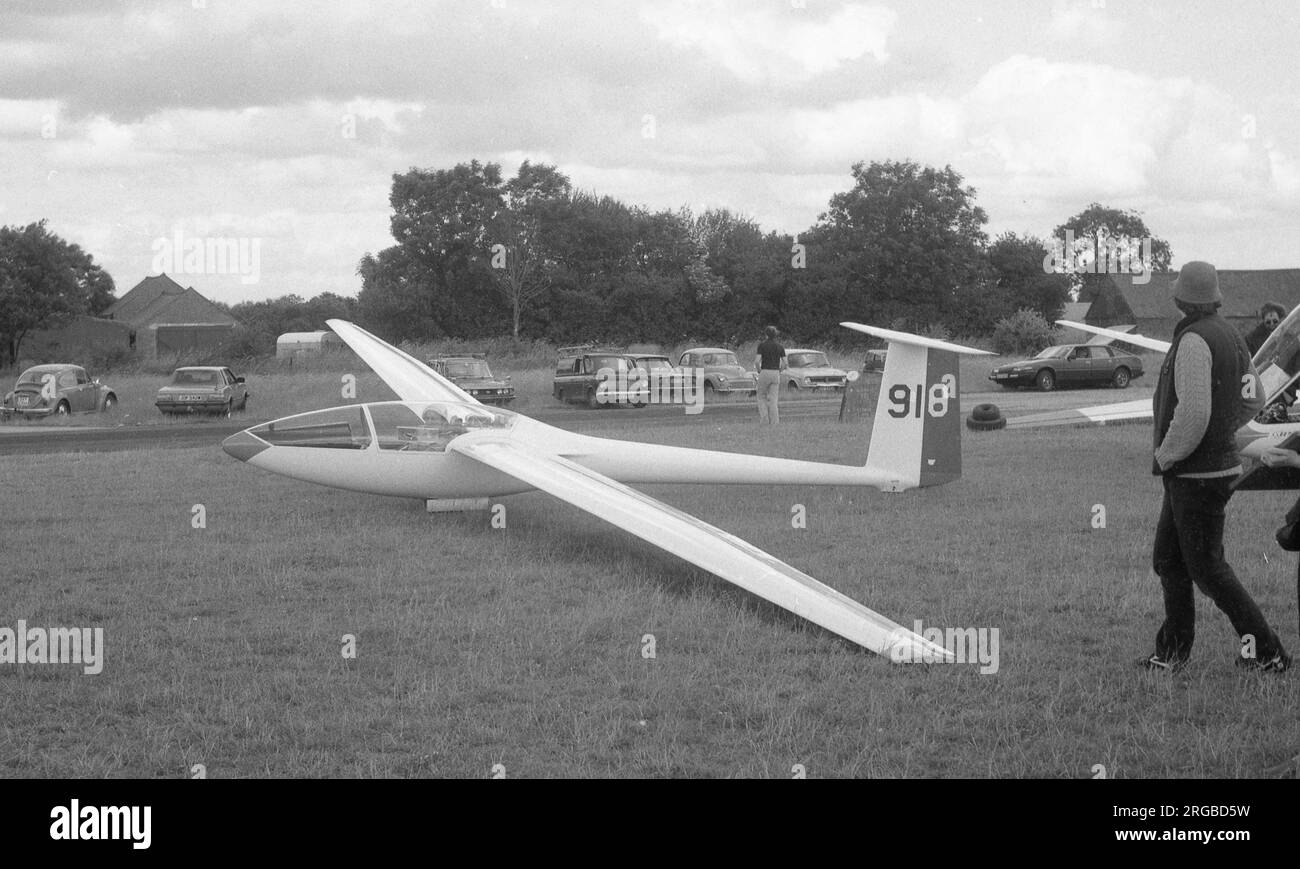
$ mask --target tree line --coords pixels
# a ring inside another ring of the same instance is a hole
[[[544,338],[561,343],[590,340],[671,343],[692,340],[733,343],[753,338],[769,323],[801,341],[840,338],[839,321],[850,319],[932,334],[986,336],[998,321],[1025,308],[1053,320],[1073,294],[1096,295],[1099,276],[1045,270],[1052,242],[1008,232],[989,240],[986,214],[959,173],[902,160],[854,164],[850,189],[833,196],[815,224],[796,236],[764,230],[752,220],[725,209],[653,211],[577,189],[555,166],[525,162],[507,179],[498,164],[474,161],[443,169],[414,169],[393,176],[391,230],[396,244],[361,259],[357,313],[363,321],[395,338],[486,337]],[[1099,233],[1149,238],[1140,215],[1095,204],[1057,226],[1052,239],[1064,239],[1067,230],[1083,242]],[[1168,269],[1169,245],[1156,239],[1153,267]]]
[[[1022,310],[1052,321],[1071,297],[1093,302],[1104,289],[1104,275],[1054,272],[1047,265],[1076,255],[1060,249],[1063,239],[1074,236],[1081,250],[1099,235],[1148,239],[1152,270],[1167,271],[1172,256],[1167,242],[1151,237],[1139,214],[1094,203],[1057,226],[1050,240],[1007,232],[990,241],[976,193],[950,165],[940,169],[906,161],[857,162],[849,189],[834,195],[814,224],[796,235],[765,231],[753,220],[725,209],[652,210],[576,188],[555,166],[526,162],[508,179],[496,163],[473,160],[447,169],[413,169],[393,176],[390,198],[393,245],[359,259],[362,288],[355,299],[327,291],[308,299],[296,294],[227,306],[237,321],[242,352],[269,352],[282,332],[321,330],[329,317],[353,320],[390,340],[477,339],[505,336],[556,342],[738,343],[755,338],[766,324],[775,324],[793,340],[813,342],[842,338],[838,322],[849,319],[938,336],[988,336],[998,322]],[[0,339],[12,365],[22,336],[80,313],[99,314],[113,302],[113,280],[83,250],[51,234],[43,221],[23,227],[0,227]]]

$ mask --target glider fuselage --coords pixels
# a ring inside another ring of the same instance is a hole
[[[862,467],[607,439],[569,432],[508,411],[442,403],[437,407],[461,418],[429,424],[430,404],[414,402],[384,402],[330,409],[263,424],[227,440],[226,451],[256,467],[296,479],[371,494],[430,499],[498,497],[529,491],[532,487],[445,447],[455,437],[473,430],[569,459],[624,484],[656,483],[889,486],[889,475]],[[409,414],[412,425],[389,424],[396,412]]]

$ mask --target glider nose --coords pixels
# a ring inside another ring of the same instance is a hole
[[[224,440],[222,444],[223,450],[233,457],[241,461],[245,462],[270,446],[245,430],[235,434]]]

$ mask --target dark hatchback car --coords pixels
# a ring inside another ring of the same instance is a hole
[[[553,396],[558,400],[566,402],[584,402],[591,409],[616,405],[645,406],[646,397],[638,379],[635,387],[630,372],[638,366],[632,356],[617,350],[590,349],[570,347],[561,347],[553,384]]]
[[[1058,387],[1093,386],[1111,386],[1125,389],[1134,378],[1143,376],[1142,360],[1135,355],[1104,345],[1075,344],[1048,347],[1033,357],[994,368],[989,375],[989,379],[1007,388],[1022,386],[1033,386],[1043,391],[1049,391]]]

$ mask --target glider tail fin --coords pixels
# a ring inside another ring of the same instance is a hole
[[[961,474],[961,425],[958,354],[986,354],[982,351],[945,342],[857,324],[843,323],[847,327],[888,339],[889,345],[873,425],[867,460],[867,469],[885,475],[889,482],[882,488],[891,491],[938,485],[956,480]]]

